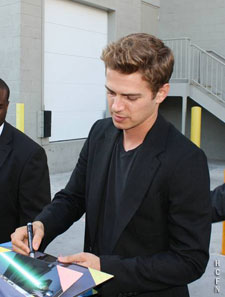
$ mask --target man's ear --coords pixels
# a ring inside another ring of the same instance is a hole
[[[169,83],[167,83],[163,85],[158,91],[155,98],[157,103],[159,104],[163,102],[164,100],[168,95],[170,88],[170,87]]]
[[[11,101],[7,101],[7,109],[8,111],[9,102]]]

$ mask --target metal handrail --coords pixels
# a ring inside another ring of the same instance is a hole
[[[222,63],[224,61],[225,63],[225,57],[217,52],[218,51],[212,50],[206,50],[206,52],[210,54],[214,57],[220,57],[218,58]]]
[[[217,58],[207,52],[196,45],[192,44],[191,47],[191,73],[190,80],[202,88],[222,101],[225,102],[225,64]]]
[[[192,40],[188,37],[180,37],[178,38],[166,38],[168,39],[164,38],[163,39],[164,43],[166,41],[179,40],[190,40],[188,41]]]
[[[190,39],[186,37],[182,38],[172,38],[163,40],[166,45],[171,48],[174,54],[175,60],[174,71],[171,79],[180,80],[187,80],[191,84],[195,84],[220,100],[225,102],[225,63],[224,63],[214,56],[196,45],[191,43]]]
[[[213,54],[207,53],[209,52],[205,50],[194,44],[191,44],[191,46],[196,48],[200,51],[209,56],[213,59],[222,64],[225,66],[225,63],[223,62],[219,59],[212,55]],[[217,55],[219,55],[218,53]],[[222,58],[224,58],[223,56]]]
[[[189,80],[190,72],[190,65],[189,61],[190,57],[190,39],[186,37],[182,38],[179,38],[163,39],[164,43],[171,49],[174,55],[175,60],[174,69],[172,76],[172,79],[181,80]]]

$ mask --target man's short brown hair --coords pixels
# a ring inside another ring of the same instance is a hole
[[[116,42],[111,43],[103,50],[101,58],[105,62],[105,67],[126,74],[130,74],[138,71],[143,74],[143,79],[149,83],[151,91],[155,95],[162,86],[166,83],[168,83],[173,71],[174,59],[172,52],[161,40],[152,35],[144,33],[138,33],[134,34],[131,34],[122,38]]]

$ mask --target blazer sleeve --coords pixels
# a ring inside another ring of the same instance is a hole
[[[18,194],[19,200],[20,225],[24,225],[29,221],[33,221],[39,212],[40,213],[45,206],[50,203],[51,199],[50,188],[49,171],[48,169],[46,153],[42,147],[39,147],[33,151],[27,160],[22,171],[20,178],[19,195]]]
[[[87,139],[82,149],[76,166],[65,188],[57,193],[52,201],[35,219],[40,221],[44,224],[45,230],[45,236],[42,248],[46,246],[53,239],[60,234],[66,231],[73,223],[81,218],[85,211],[85,196],[86,174],[87,159],[88,143]]]
[[[107,256],[100,256],[101,266],[101,270],[112,274],[116,277],[101,288],[105,295],[110,297],[110,292],[116,295],[120,292],[144,292],[157,291],[170,288],[174,286],[183,286],[193,281],[201,276],[205,270],[208,260],[208,251],[211,228],[211,209],[209,193],[209,179],[207,162],[204,154],[200,150],[182,158],[175,167],[168,181],[168,186],[169,190],[167,199],[169,203],[167,220],[168,224],[169,242],[168,249],[152,255],[140,256],[130,258],[122,257],[117,255]]]
[[[81,151],[79,157],[78,161],[67,184],[64,189],[63,189],[57,193],[51,203],[47,206],[44,209],[35,219],[40,221],[44,224],[45,230],[45,235],[44,239],[42,243],[41,250],[43,250],[55,237],[64,232],[76,221],[79,220],[86,211],[85,198],[87,171],[88,160],[89,144],[90,136],[94,128],[98,122],[98,120],[92,127]]]
[[[212,223],[217,222],[225,220],[225,183],[217,187],[212,191],[210,193],[211,200],[212,206]]]

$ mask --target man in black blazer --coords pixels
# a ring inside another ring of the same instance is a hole
[[[42,209],[51,201],[50,190],[49,174],[46,155],[44,149],[23,133],[18,130],[5,121],[7,110],[9,103],[9,89],[6,83],[0,78],[0,205],[0,243],[2,243],[10,240],[10,235],[17,227],[22,226],[28,222],[33,220]]]
[[[169,93],[169,80],[172,73],[174,60],[171,51],[157,37],[141,33],[129,35],[114,43],[108,45],[101,55],[106,67],[106,86],[108,102],[112,118],[97,121],[92,128],[81,152],[78,162],[66,187],[57,194],[51,204],[44,209],[33,224],[34,230],[33,247],[37,250],[42,240],[50,240],[66,230],[86,212],[86,221],[84,253],[58,258],[63,262],[73,262],[114,274],[114,279],[101,287],[99,292],[101,296],[178,297],[189,297],[187,284],[198,278],[203,274],[208,261],[208,250],[211,227],[211,212],[209,194],[209,177],[206,157],[203,152],[180,133],[158,113],[159,106]],[[24,254],[28,253],[26,228],[22,227],[12,234],[13,250]]]
[[[214,189],[214,190],[210,192],[212,207],[212,223],[217,222],[225,220],[225,183],[224,183]]]

